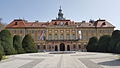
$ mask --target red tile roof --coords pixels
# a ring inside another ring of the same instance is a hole
[[[44,22],[28,22],[24,20],[15,20],[13,21],[5,27],[8,28],[18,28],[31,27],[44,27],[56,25],[59,25],[61,22],[65,24],[64,25],[72,26],[83,27],[115,27],[113,25],[108,22],[104,20],[98,20],[93,23],[87,22],[76,22],[68,20],[69,21],[64,20],[66,21],[62,20],[64,21],[58,21]]]

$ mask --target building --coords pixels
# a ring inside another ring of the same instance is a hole
[[[0,31],[4,30],[5,28],[5,24],[3,24],[2,19],[1,17],[0,19]]]
[[[60,7],[58,14],[58,18],[51,20],[53,21],[47,22],[37,22],[39,21],[32,22],[28,22],[24,20],[20,19],[16,19],[6,26],[6,30],[7,29],[14,35],[19,35],[23,37],[27,34],[30,34],[34,40],[36,45],[39,50],[44,51],[44,50],[47,51],[73,51],[80,50],[84,51],[86,48],[86,44],[88,43],[89,39],[90,38],[94,36],[98,37],[98,38],[103,35],[111,35],[114,30],[115,27],[111,24],[108,21],[99,19],[100,20],[95,21],[91,20],[88,22],[83,21],[81,22],[75,22],[64,18],[63,15],[62,10]]]

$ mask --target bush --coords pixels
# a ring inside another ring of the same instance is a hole
[[[120,41],[116,46],[116,53],[119,53],[120,55]]]
[[[13,38],[13,45],[17,53],[20,54],[24,53],[24,49],[22,48],[22,44],[21,37],[19,35],[15,35]]]
[[[119,30],[115,30],[112,34],[111,39],[109,43],[110,46],[108,50],[109,50],[109,52],[115,53],[116,51],[116,47],[118,43],[120,40],[120,31]]]
[[[33,39],[32,39],[31,35],[27,34],[29,35],[25,35],[24,40],[23,38],[22,45],[23,47],[27,54],[28,53],[33,53],[37,52],[37,49]]]
[[[0,41],[0,51],[3,56],[4,54],[4,50],[2,46],[1,45],[1,39]]]
[[[91,37],[88,43],[87,47],[86,47],[88,52],[96,52],[97,50],[97,45],[98,41],[97,37]]]
[[[98,52],[108,52],[109,44],[110,39],[111,39],[109,35],[104,35],[102,36],[101,36],[98,42]]]
[[[16,52],[13,46],[13,38],[11,34],[8,30],[3,30],[0,32],[0,36],[1,44],[4,50],[4,53],[7,55],[15,54]]]
[[[2,53],[0,51],[0,62],[2,59]]]

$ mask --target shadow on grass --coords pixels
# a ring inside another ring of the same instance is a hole
[[[103,62],[98,63],[98,64],[108,66],[120,66],[120,59],[117,59],[115,60]]]

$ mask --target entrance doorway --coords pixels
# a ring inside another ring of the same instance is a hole
[[[67,45],[67,51],[70,51],[70,45]]]
[[[66,44],[62,43],[60,45],[60,51],[65,51],[65,45]]]
[[[58,51],[58,46],[56,44],[55,48],[55,51]]]

